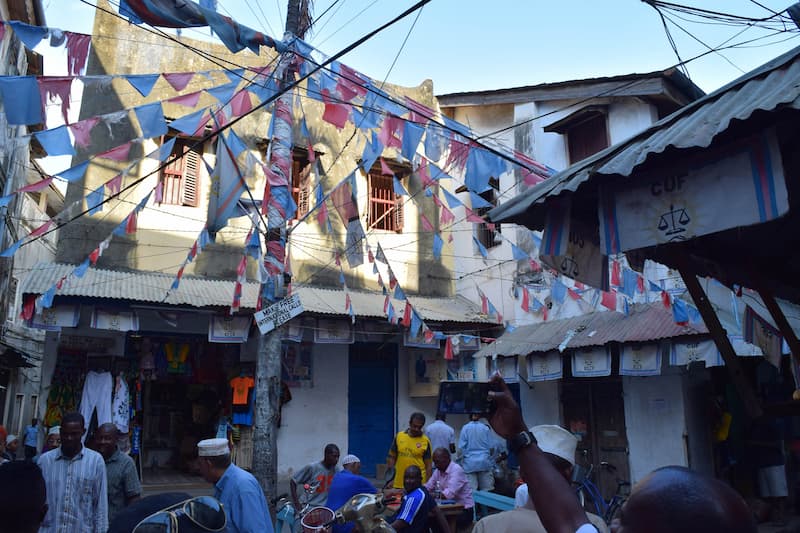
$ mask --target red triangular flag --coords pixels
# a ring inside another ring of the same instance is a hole
[[[616,260],[612,262],[611,284],[616,286],[620,286],[622,285],[620,277],[620,263]]]
[[[383,157],[380,158],[381,169],[381,173],[384,175],[392,176],[395,174],[394,173],[385,161]]]
[[[528,289],[524,287],[522,287],[522,300],[521,307],[523,311],[528,312],[530,308],[530,297]]]
[[[404,313],[401,324],[406,327],[409,327],[411,322],[411,305],[407,302],[404,311]]]
[[[662,291],[661,296],[662,302],[665,308],[671,310],[671,301],[669,293],[666,291]]]
[[[617,298],[616,293],[609,291],[601,291],[602,296],[601,297],[601,304],[610,310],[616,310]]]

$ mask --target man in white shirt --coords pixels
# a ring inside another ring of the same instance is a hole
[[[424,432],[431,442],[431,447],[433,451],[439,448],[444,448],[450,451],[450,453],[455,453],[455,430],[445,422],[446,418],[446,414],[441,412],[437,412],[435,421],[426,427]]]

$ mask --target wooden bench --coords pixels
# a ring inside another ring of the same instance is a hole
[[[514,498],[486,491],[478,490],[473,491],[473,499],[476,505],[474,509],[476,514],[475,518],[476,522],[480,517],[478,514],[478,505],[498,511],[505,511],[514,509],[515,505],[515,501]]]

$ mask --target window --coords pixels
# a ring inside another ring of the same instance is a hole
[[[394,192],[393,176],[383,175],[379,167],[371,170],[368,176],[369,197],[368,214],[368,228],[396,232],[402,232],[403,226],[403,198]],[[407,172],[399,171],[393,168],[396,178],[401,179]]]
[[[500,224],[493,224],[484,222],[477,225],[476,232],[476,238],[481,244],[487,248],[491,248],[500,244],[500,240],[497,235],[500,233]],[[486,191],[480,194],[479,196],[493,205],[497,204],[496,203],[499,186],[499,181],[493,177],[490,181],[490,188]],[[486,207],[475,209],[476,214],[482,217],[492,208]]]
[[[193,146],[198,143],[195,139],[185,138],[177,138],[170,157],[182,156],[163,167],[160,175],[163,191],[162,200],[163,204],[194,207],[198,207],[198,191],[200,172],[202,165],[202,146]]]
[[[603,106],[587,106],[556,122],[544,128],[544,132],[555,132],[566,136],[567,146],[570,164],[582,160],[608,147],[609,143],[607,128],[607,109]]]

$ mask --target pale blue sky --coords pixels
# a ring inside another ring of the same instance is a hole
[[[656,10],[639,0],[434,0],[424,8],[412,30],[414,14],[360,47],[342,60],[369,76],[403,85],[415,85],[428,78],[433,80],[436,94],[504,88],[550,82],[660,70],[677,63]],[[415,3],[410,0],[339,0],[327,14],[322,14],[335,0],[316,0],[314,12],[320,19],[308,41],[331,55]],[[722,52],[729,61],[713,53],[688,64],[689,75],[707,93],[742,74],[787,50],[800,44],[798,29],[789,24],[790,33],[783,33],[742,48]],[[286,0],[219,0],[219,11],[268,34],[282,33]],[[44,0],[48,26],[90,33],[93,9],[79,0]],[[704,9],[760,18],[771,14],[752,0],[673,0]],[[700,24],[673,19],[712,48],[746,28],[715,24]],[[669,26],[684,61],[708,50],[676,27]],[[759,0],[760,4],[776,12],[785,9],[794,0]],[[751,26],[731,42],[736,42],[768,35],[765,31]],[[208,35],[208,29],[184,30],[186,36]],[[410,35],[393,69],[388,70],[410,30]]]

